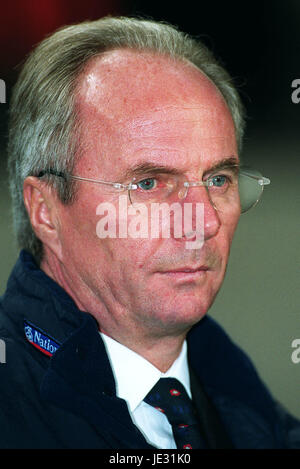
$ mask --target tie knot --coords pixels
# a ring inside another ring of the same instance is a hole
[[[144,401],[166,415],[171,425],[177,424],[178,425],[189,425],[197,423],[197,419],[193,405],[183,385],[176,378],[161,378],[151,390],[146,397]]]

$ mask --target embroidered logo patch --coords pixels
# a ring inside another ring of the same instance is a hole
[[[50,357],[56,352],[60,345],[60,344],[47,335],[35,326],[27,321],[24,321],[24,327],[25,335],[28,341],[35,347],[43,353]]]

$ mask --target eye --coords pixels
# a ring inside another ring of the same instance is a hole
[[[214,187],[225,187],[223,186],[227,183],[230,183],[229,177],[225,175],[216,175],[211,178],[210,179],[210,185]]]
[[[147,178],[142,180],[137,183],[138,187],[144,191],[147,191],[155,189],[157,186],[157,179],[155,178]]]

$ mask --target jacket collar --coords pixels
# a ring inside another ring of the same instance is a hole
[[[260,378],[253,364],[246,354],[234,343],[220,326],[211,318],[206,316],[196,325],[192,329],[188,335],[188,347],[190,364],[208,394],[215,403],[223,399],[255,411],[266,419],[272,425],[276,425],[277,417],[273,399],[270,393]]]
[[[59,343],[63,343],[66,339],[75,329],[79,327],[85,314],[79,311],[71,297],[54,281],[41,270],[36,264],[32,255],[27,252],[22,250],[9,278],[7,285],[7,289],[2,299],[3,308],[9,313],[9,319],[16,327],[24,332],[23,320],[27,320],[51,336]]]

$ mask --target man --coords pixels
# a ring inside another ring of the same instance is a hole
[[[223,281],[231,244],[240,214],[256,203],[268,179],[239,169],[239,153],[243,131],[243,111],[238,95],[227,73],[220,67],[207,49],[170,26],[143,20],[124,18],[106,18],[62,29],[41,43],[28,59],[21,73],[12,98],[10,123],[9,164],[15,226],[22,251],[1,302],[1,336],[6,345],[7,361],[1,367],[1,447],[66,448],[283,448],[297,446],[297,422],[275,403],[246,356],[229,339],[219,326],[206,315]],[[168,213],[158,217],[159,231],[141,236],[138,231],[153,224],[152,208],[159,202],[171,207],[169,236],[162,236]],[[190,229],[182,229],[185,212],[176,214],[175,208],[190,209]]]

